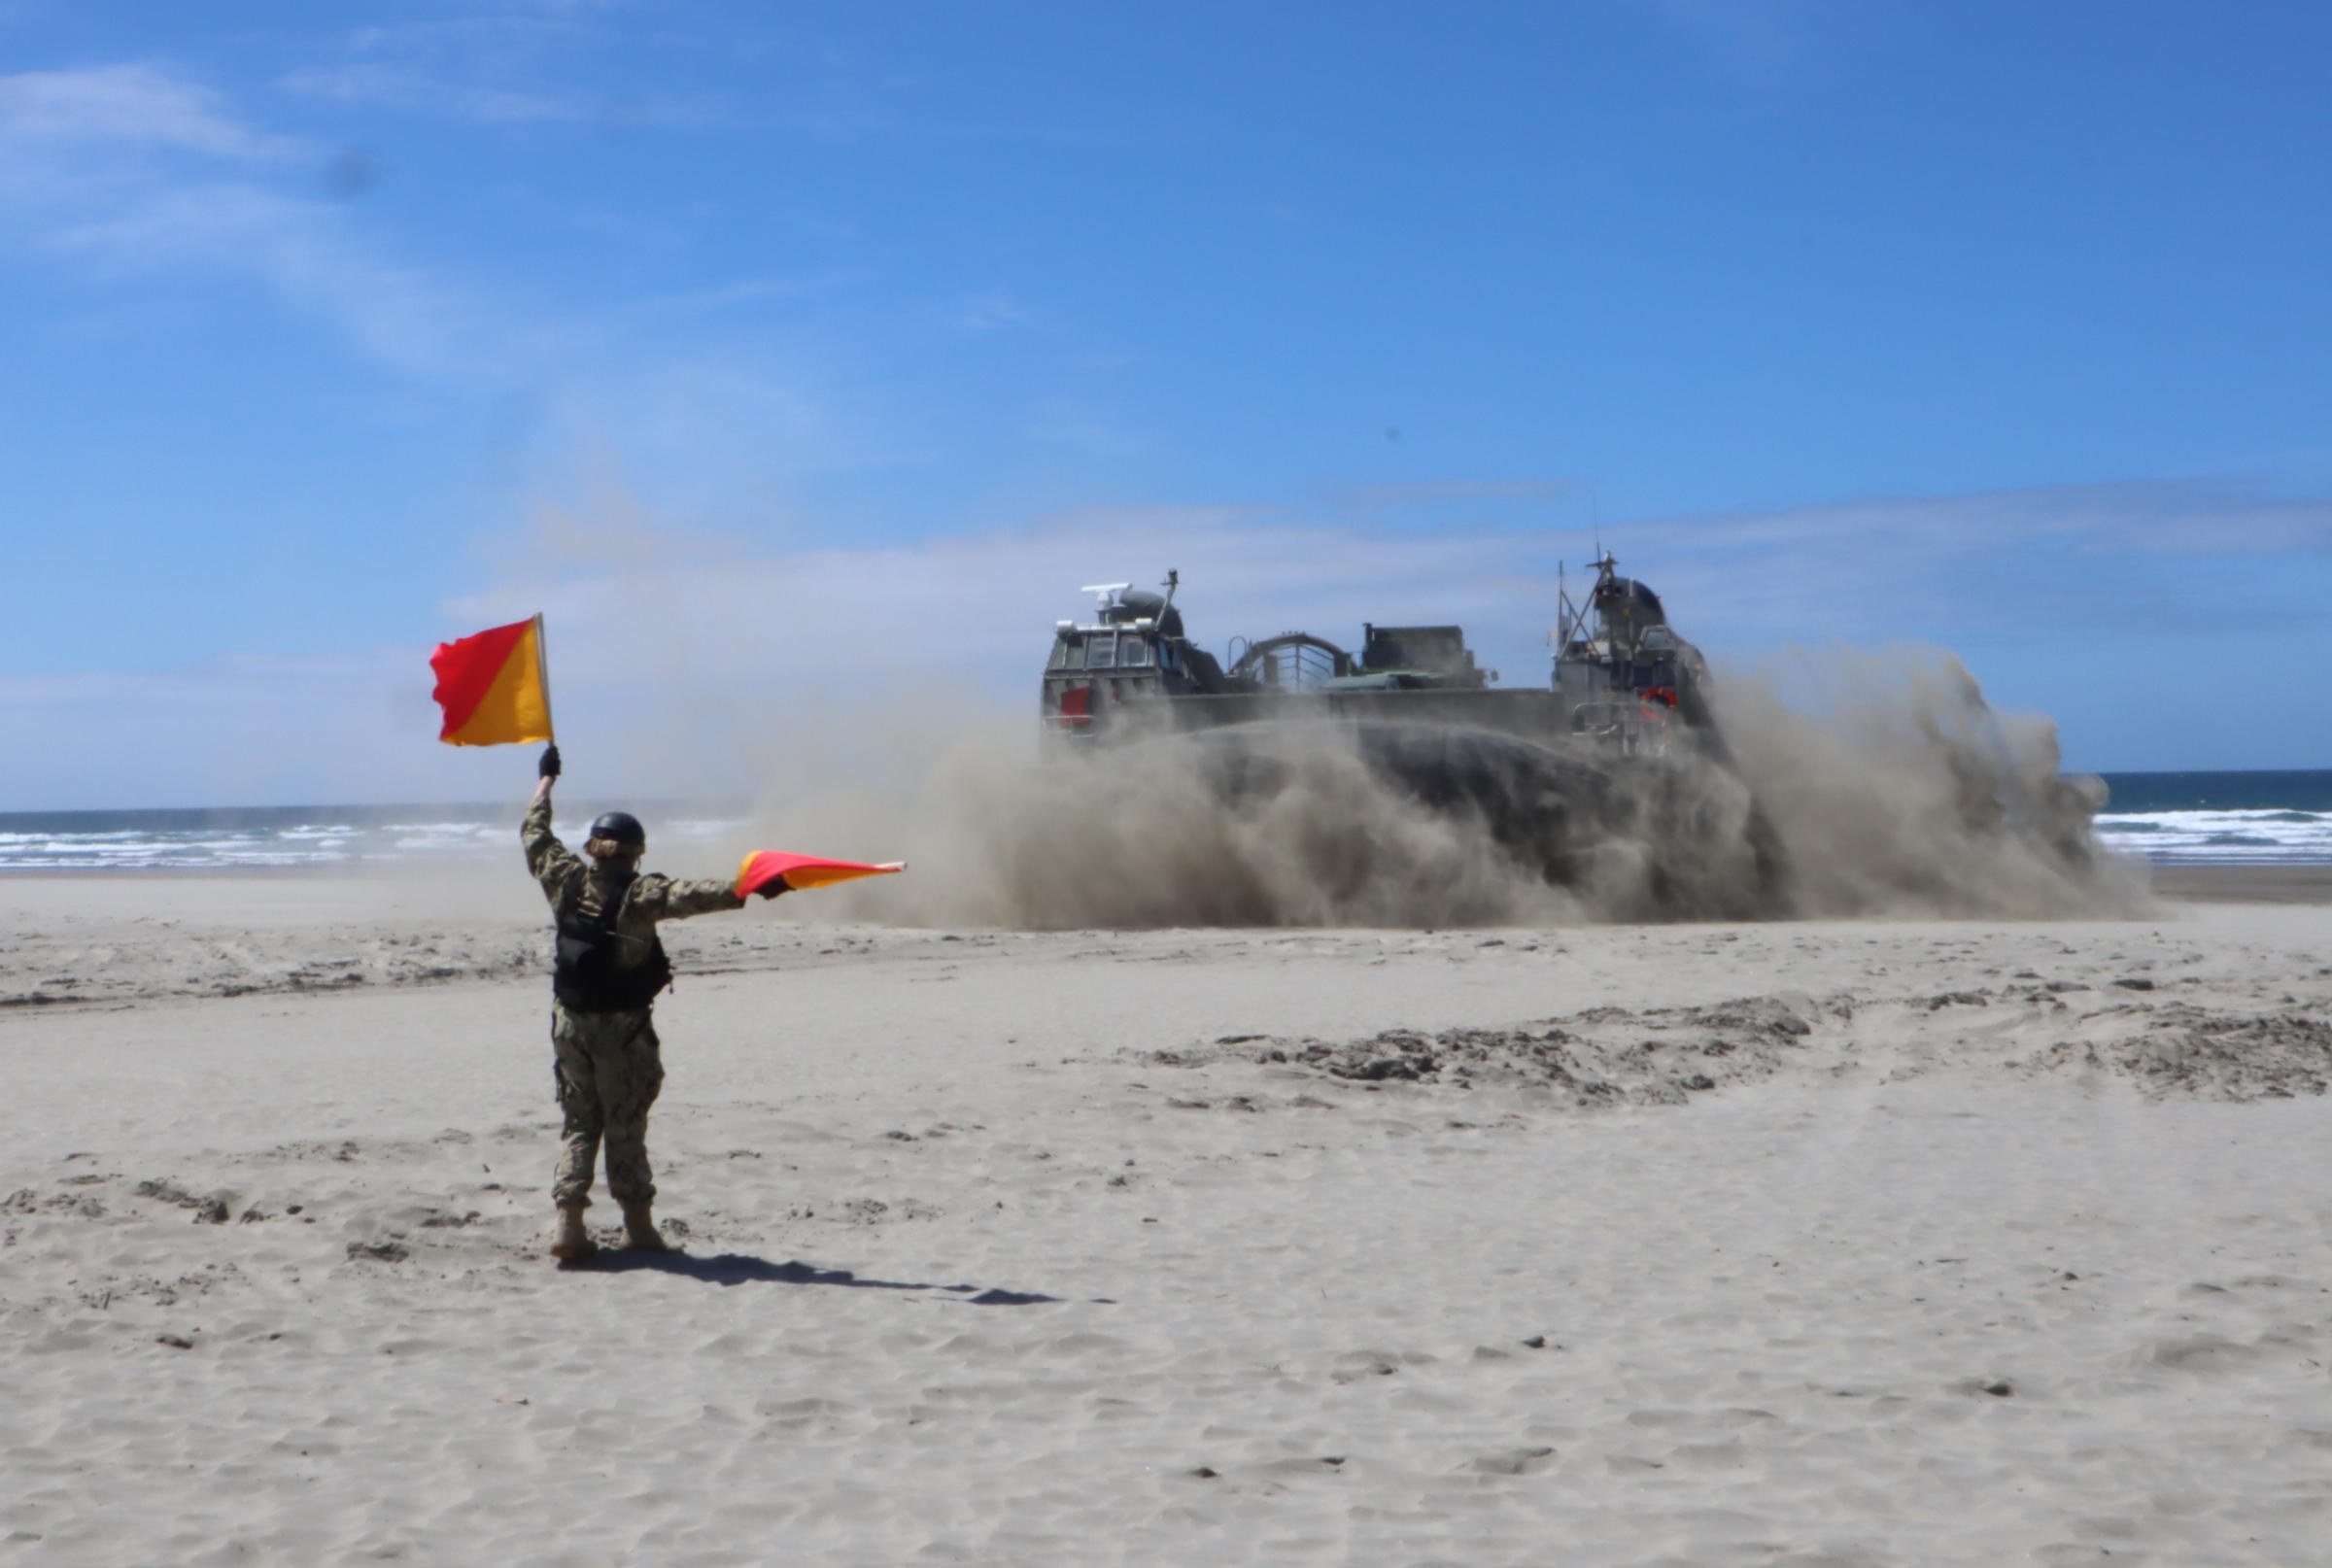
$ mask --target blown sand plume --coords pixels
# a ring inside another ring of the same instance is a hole
[[[1784,701],[1771,676],[1741,674],[1718,686],[1718,710],[1731,760],[1698,753],[1629,763],[1482,735],[1466,750],[1441,731],[1252,726],[1114,746],[1039,749],[1025,718],[1001,715],[971,731],[935,724],[914,763],[825,790],[796,778],[763,806],[770,834],[881,846],[917,863],[912,882],[841,892],[846,913],[885,922],[1022,927],[1311,926],[1390,927],[1871,914],[2036,916],[2126,914],[2144,908],[2143,877],[2099,845],[2090,823],[2103,796],[2088,782],[2059,778],[2053,727],[2043,718],[1996,715],[1956,662],[1941,654],[1873,655],[1836,649],[1805,662],[1825,678]],[[1454,798],[1427,801],[1452,776],[1464,782]]]

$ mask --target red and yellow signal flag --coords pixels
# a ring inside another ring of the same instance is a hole
[[[492,629],[437,647],[429,663],[438,679],[433,695],[445,714],[440,739],[452,745],[483,745],[554,740],[540,615],[529,620]]]
[[[747,855],[740,865],[735,890],[740,898],[749,896],[775,880],[783,880],[789,889],[804,890],[870,876],[896,873],[906,869],[906,862],[864,864],[782,852],[763,851]]]

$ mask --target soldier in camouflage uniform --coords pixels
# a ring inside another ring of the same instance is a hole
[[[551,904],[560,929],[552,1028],[556,1080],[565,1124],[552,1193],[561,1217],[551,1253],[562,1262],[586,1257],[595,1249],[583,1223],[599,1150],[604,1142],[608,1188],[623,1210],[629,1246],[647,1251],[670,1251],[652,1220],[655,1188],[645,1147],[646,1119],[664,1079],[651,1000],[671,974],[656,928],[661,921],[741,907],[744,902],[725,879],[683,881],[635,871],[645,848],[644,831],[629,813],[609,812],[594,823],[583,859],[568,850],[553,833],[551,793],[560,766],[555,745],[542,756],[541,776],[521,832],[528,864]],[[766,898],[784,891],[781,880],[761,891]]]

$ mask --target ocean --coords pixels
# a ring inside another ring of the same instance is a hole
[[[370,864],[515,856],[524,803],[496,804],[338,805],[0,813],[0,871],[192,870],[329,869]],[[635,806],[661,841],[717,838],[742,827],[748,813],[743,802],[676,802],[660,811],[644,801]],[[600,806],[591,804],[554,821],[561,837],[578,846]]]
[[[506,804],[314,806],[0,813],[0,872],[333,868],[372,863],[488,857],[511,854],[522,805]],[[2158,862],[2184,864],[2332,864],[2332,770],[2105,773],[2111,799],[2096,820],[2100,836],[2109,848]],[[749,813],[741,801],[639,807],[664,840],[715,840],[740,830]],[[596,807],[557,824],[563,838],[578,843]]]
[[[2109,847],[2158,862],[2187,864],[2332,864],[2332,770],[2106,773],[2110,798],[2097,819],[2098,834]]]

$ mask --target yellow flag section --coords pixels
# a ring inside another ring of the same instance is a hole
[[[439,646],[429,661],[438,680],[433,695],[445,714],[440,739],[452,745],[487,745],[554,739],[539,615],[526,621],[493,629]]]

